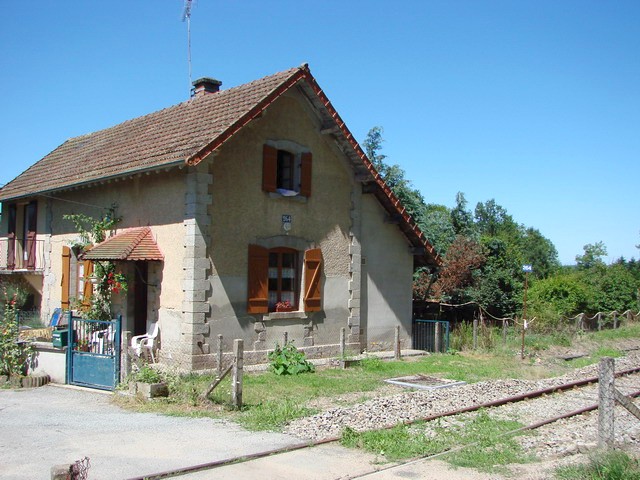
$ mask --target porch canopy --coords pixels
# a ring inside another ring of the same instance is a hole
[[[150,227],[138,227],[127,229],[109,238],[85,252],[82,256],[82,260],[107,261],[163,261],[164,257],[154,239]]]

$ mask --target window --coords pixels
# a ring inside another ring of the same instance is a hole
[[[299,195],[307,197],[311,196],[311,176],[312,154],[307,151],[303,151],[302,147],[298,147],[292,142],[280,142],[289,148],[280,148],[267,144],[263,145],[263,191],[278,193],[284,196],[290,196]]]
[[[248,313],[252,314],[274,312],[277,302],[289,301],[295,310],[302,310],[309,312],[321,310],[321,293],[322,257],[320,249],[311,249],[304,252],[302,268],[299,268],[299,261],[302,256],[299,251],[289,248],[276,248],[268,249],[258,245],[249,245],[248,280]],[[302,309],[298,303],[302,303]]]
[[[19,268],[20,269],[25,268],[31,270],[36,269],[37,251],[37,201],[32,201],[24,205],[21,216],[18,215],[18,209],[16,204],[9,204],[8,209],[8,252],[7,265],[9,269]]]
[[[268,290],[268,303],[269,311],[275,311],[277,302],[288,302],[292,306],[293,310],[297,310],[297,300],[299,292],[298,290],[299,284],[297,280],[299,276],[297,266],[298,251],[291,249],[282,248],[269,250]]]

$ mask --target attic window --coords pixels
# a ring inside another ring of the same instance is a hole
[[[277,170],[276,177],[277,189],[299,193],[300,179],[300,170],[299,165],[296,164],[294,155],[290,152],[283,150],[277,150]]]
[[[298,196],[309,197],[311,193],[311,176],[312,154],[307,149],[289,141],[271,142],[263,146],[263,178],[262,187],[264,191],[275,193],[285,196]]]

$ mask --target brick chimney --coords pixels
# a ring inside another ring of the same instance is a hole
[[[193,84],[192,96],[198,96],[215,93],[219,91],[219,87],[223,84],[221,81],[211,78],[207,77],[203,77],[193,81],[192,86]]]

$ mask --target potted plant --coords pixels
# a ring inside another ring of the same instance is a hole
[[[158,397],[165,397],[169,395],[168,387],[158,372],[147,365],[143,365],[134,376],[135,386],[136,393],[147,399]]]
[[[284,300],[286,301],[281,301],[276,303],[276,312],[289,312],[293,310],[293,306],[291,304],[288,300]]]

